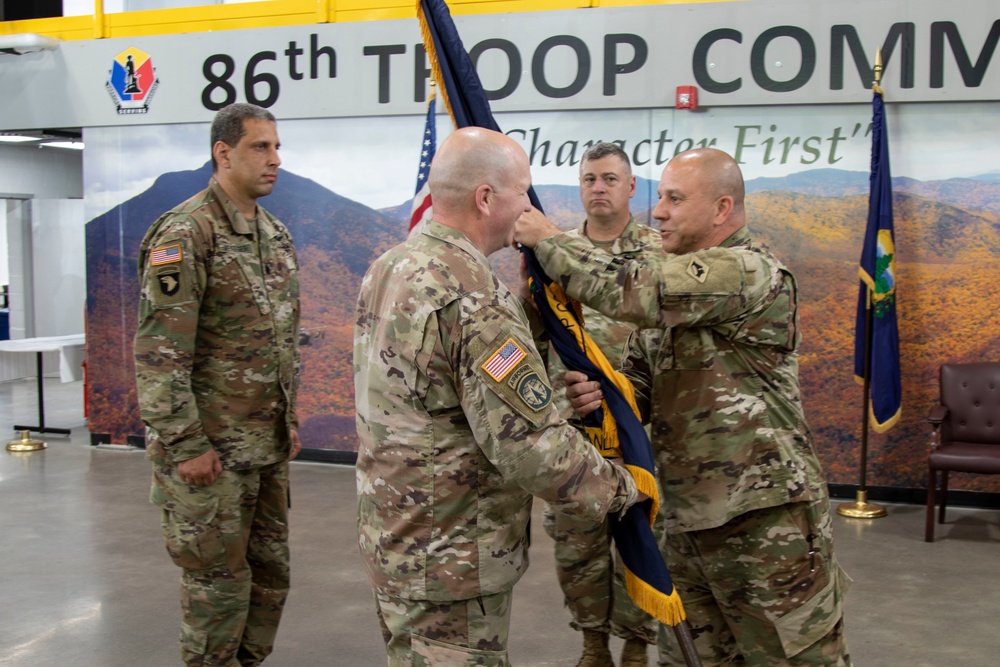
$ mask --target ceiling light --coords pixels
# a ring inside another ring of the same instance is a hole
[[[0,35],[0,52],[6,53],[21,54],[45,50],[54,50],[59,46],[60,40],[47,36],[34,33],[19,33],[21,34]]]
[[[6,134],[0,133],[0,142],[5,143],[18,143],[30,141],[38,141],[40,137],[15,134]]]
[[[63,148],[77,150],[83,150],[85,146],[83,142],[79,141],[50,141],[39,145],[43,147],[50,147]]]

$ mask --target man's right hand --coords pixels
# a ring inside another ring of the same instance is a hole
[[[530,211],[523,213],[516,223],[514,234],[514,241],[530,248],[534,248],[536,244],[540,241],[560,233],[560,229],[545,217],[543,213],[532,206]]]
[[[564,380],[566,387],[566,395],[577,416],[581,418],[595,411],[600,407],[603,396],[600,390],[600,384],[596,381],[590,381],[584,373],[577,371],[565,371]]]
[[[216,451],[213,449],[195,458],[183,461],[177,464],[177,473],[181,480],[188,484],[203,486],[213,484],[222,471],[220,460]]]

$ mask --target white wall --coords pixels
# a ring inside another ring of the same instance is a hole
[[[2,203],[6,210],[8,251],[10,323],[10,339],[15,340],[34,336],[34,303],[25,296],[33,294],[32,245],[30,220],[31,216],[31,201],[26,199],[9,199]]]
[[[9,264],[8,253],[7,230],[7,217],[6,206],[0,205],[0,286],[5,285],[9,285]],[[0,301],[0,306],[2,306],[2,301]]]
[[[0,145],[0,197],[83,198],[82,174],[82,151],[67,149],[29,146]]]
[[[5,217],[5,262],[10,282],[10,335],[12,339],[82,333],[85,292],[85,235],[82,194],[83,188],[81,151],[62,149],[0,145],[0,198]],[[35,376],[35,361],[32,354],[1,353],[0,358],[0,381]],[[51,370],[53,362],[46,354],[46,371]]]
[[[86,296],[86,268],[84,208],[82,199],[34,199],[31,207],[32,256],[34,287],[34,335],[38,337],[84,333],[84,312]]]

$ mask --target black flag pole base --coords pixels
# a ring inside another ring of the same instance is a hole
[[[687,667],[702,667],[702,664],[695,648],[689,625],[686,621],[682,621],[672,628],[685,660]]]
[[[880,505],[867,502],[867,491],[858,490],[855,503],[844,503],[837,507],[837,513],[845,517],[869,519],[885,517],[887,513],[886,509]]]

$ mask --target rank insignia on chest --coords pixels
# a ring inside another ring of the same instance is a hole
[[[706,280],[708,275],[709,269],[708,265],[696,258],[692,258],[688,266],[687,271],[688,274],[699,283],[704,283]]]
[[[170,269],[157,274],[157,280],[162,294],[166,296],[172,296],[176,294],[180,287],[180,271],[174,267]]]
[[[177,263],[182,260],[182,253],[180,244],[173,244],[154,248],[150,254],[150,266],[158,266],[166,264]]]
[[[508,385],[514,389],[523,402],[536,412],[549,404],[551,397],[551,389],[529,365],[516,369],[508,381]]]
[[[502,380],[526,355],[524,351],[513,338],[508,338],[507,341],[482,364],[482,368],[486,371],[488,375],[498,382]]]

